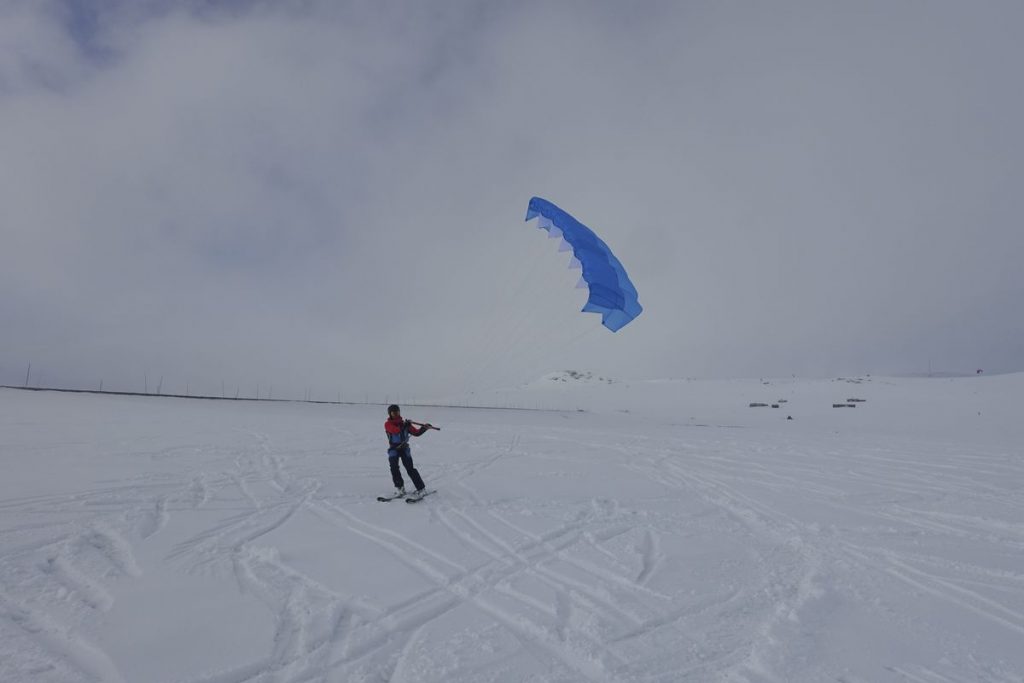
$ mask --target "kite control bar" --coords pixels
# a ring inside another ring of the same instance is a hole
[[[410,420],[406,420],[411,424],[416,426],[425,428],[429,430],[431,429],[435,430],[440,431],[440,428],[433,425],[429,423],[421,423]]]

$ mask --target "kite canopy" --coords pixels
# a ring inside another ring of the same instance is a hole
[[[582,274],[579,286],[589,287],[589,297],[581,312],[596,312],[602,314],[602,324],[610,330],[616,332],[640,314],[643,310],[638,301],[638,294],[621,263],[602,240],[589,228],[551,202],[534,196],[530,201],[525,221],[538,218],[538,227],[547,230],[551,237],[560,237],[564,240],[561,250],[573,250],[571,266],[581,268]]]

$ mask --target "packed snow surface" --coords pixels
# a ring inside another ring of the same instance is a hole
[[[623,681],[872,682],[1024,681],[1024,375],[957,378],[878,378],[622,382],[583,373],[567,373],[472,401],[545,410],[405,407],[404,416],[442,427],[412,442],[416,465],[435,494],[415,505],[375,500],[390,491],[381,406],[219,401],[0,390],[0,681],[97,681],[210,683]]]

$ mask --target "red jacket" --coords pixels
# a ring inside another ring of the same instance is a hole
[[[410,423],[410,421],[397,418],[389,418],[385,423],[385,429],[389,444],[389,450],[399,448],[407,445],[410,436],[419,436],[427,431],[426,427],[418,427]]]

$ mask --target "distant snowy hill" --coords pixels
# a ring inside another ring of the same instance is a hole
[[[566,410],[584,410],[599,413],[632,414],[675,423],[736,423],[760,427],[779,426],[784,422],[800,421],[803,428],[934,435],[982,434],[989,429],[1005,429],[1019,422],[1013,417],[1024,410],[1024,373],[959,377],[872,377],[728,379],[667,379],[632,381],[606,377],[587,371],[559,371],[545,376],[524,386],[454,399],[459,402]],[[1018,431],[1024,444],[1024,430]]]
[[[540,379],[536,384],[543,384],[549,382],[568,384],[583,384],[585,385],[599,383],[614,384],[615,380],[605,377],[600,376],[588,371],[584,371],[566,370],[549,374]]]

